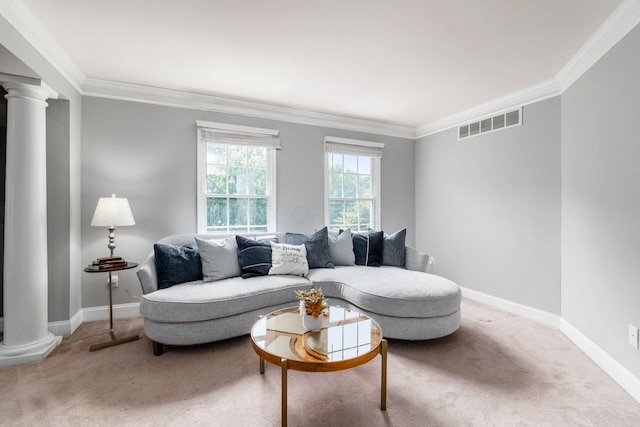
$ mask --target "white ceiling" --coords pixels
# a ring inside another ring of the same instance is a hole
[[[331,0],[315,1],[293,0],[68,0],[24,0],[54,41],[59,44],[86,77],[218,96],[414,127],[429,123],[553,79],[623,0]]]

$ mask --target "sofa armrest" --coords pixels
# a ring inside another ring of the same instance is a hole
[[[158,290],[158,281],[157,274],[155,266],[155,256],[152,254],[147,257],[136,272],[142,287],[143,294],[147,294]]]
[[[428,261],[429,257],[428,255],[416,249],[406,245],[405,252],[405,267],[409,270],[424,272],[427,272]]]

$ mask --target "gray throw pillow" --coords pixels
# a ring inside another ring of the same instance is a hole
[[[353,248],[352,234],[350,229],[346,229],[336,236],[333,235],[329,235],[329,242],[330,258],[332,263],[337,266],[350,266],[355,265],[355,254]]]
[[[310,269],[319,268],[335,268],[331,261],[328,238],[328,233],[327,226],[316,232],[311,236],[307,236],[303,234],[293,233],[286,233],[285,238],[286,243],[296,245],[305,244],[307,252],[307,258]]]
[[[237,277],[241,275],[241,271],[238,259],[238,247],[234,236],[230,238],[207,240],[196,238],[202,264],[203,281],[210,282],[232,277]]]
[[[389,235],[384,234],[383,246],[382,265],[403,267],[405,264],[405,254],[406,228]]]

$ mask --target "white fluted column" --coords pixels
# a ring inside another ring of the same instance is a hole
[[[20,79],[1,83],[7,92],[7,125],[6,170],[3,310],[4,320],[4,337],[0,347],[0,366],[4,366],[41,360],[50,354],[61,341],[62,337],[56,337],[48,331],[47,195],[46,182],[46,99],[58,97],[47,85],[38,80]]]

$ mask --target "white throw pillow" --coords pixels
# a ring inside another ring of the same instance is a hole
[[[350,229],[347,229],[337,236],[329,235],[329,249],[331,262],[336,266],[348,266],[355,265],[355,255],[353,247],[352,235]]]
[[[203,279],[206,283],[232,277],[237,277],[241,275],[241,271],[238,259],[238,247],[234,236],[230,238],[207,240],[196,238],[197,245],[199,250],[202,265]]]
[[[268,275],[296,275],[306,277],[309,272],[309,267],[307,259],[307,252],[304,244],[298,245],[284,244],[271,242],[272,254],[272,265],[269,271]]]

